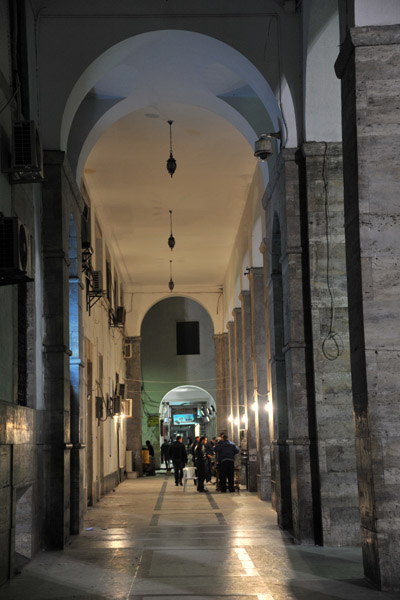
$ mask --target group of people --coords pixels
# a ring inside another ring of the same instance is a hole
[[[230,492],[234,492],[234,470],[235,456],[239,451],[238,447],[228,439],[227,434],[221,433],[220,438],[212,438],[209,442],[206,436],[197,436],[193,442],[189,442],[187,449],[182,440],[182,436],[178,435],[175,441],[169,445],[165,440],[161,447],[161,461],[165,462],[167,470],[169,469],[169,462],[172,461],[174,472],[176,486],[183,486],[183,470],[188,462],[188,453],[192,456],[193,465],[196,469],[197,492],[206,492],[205,484],[210,483],[212,479],[212,469],[215,468],[218,488],[221,493],[226,493],[228,483],[228,488]]]

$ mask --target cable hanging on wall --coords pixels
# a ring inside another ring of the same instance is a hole
[[[334,331],[334,294],[331,281],[331,250],[329,224],[329,199],[328,188],[327,165],[327,143],[324,141],[325,149],[323,159],[323,167],[322,171],[324,196],[325,224],[326,252],[327,252],[326,267],[326,279],[327,287],[330,299],[330,312],[328,332],[322,342],[322,352],[326,359],[332,361],[337,359],[344,351],[343,341],[339,333]]]

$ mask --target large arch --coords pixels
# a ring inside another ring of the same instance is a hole
[[[261,133],[266,127],[279,128],[282,115],[273,91],[264,77],[249,59],[229,45],[208,35],[184,30],[158,30],[139,34],[114,45],[97,57],[84,71],[75,83],[66,102],[62,117],[60,143],[63,149],[67,149],[68,139],[73,132],[74,118],[77,132],[83,122],[88,132],[90,125],[95,129],[98,119],[112,108],[112,119],[116,120],[142,106],[151,105],[162,96],[167,99],[181,97],[187,102],[213,108],[233,120],[233,113],[228,110],[230,106],[246,120],[256,133]],[[296,125],[293,121],[293,100],[284,76],[282,77],[282,88],[285,98],[286,112],[291,121],[290,130],[296,140]],[[197,72],[201,71],[204,97],[198,96],[198,84],[191,90],[195,78],[188,76],[193,69]],[[147,90],[143,83],[146,77],[150,77],[155,85]],[[84,106],[85,102],[91,104],[91,124]],[[93,94],[98,97],[93,111]],[[136,88],[139,81],[141,88],[139,94]],[[79,164],[86,162],[83,157]],[[79,120],[79,110],[83,118]],[[92,134],[92,139],[96,139],[96,134]],[[175,84],[178,78],[179,87]]]
[[[66,149],[79,182],[87,158],[94,145],[104,131],[121,118],[145,107],[176,103],[194,105],[211,111],[225,119],[241,132],[251,146],[261,132],[282,130],[285,141],[294,145],[297,141],[297,129],[292,95],[284,77],[282,81],[281,104],[284,96],[286,120],[282,116],[280,107],[269,84],[255,66],[237,50],[212,37],[188,31],[166,30],[143,33],[113,46],[96,59],[81,75],[71,91],[64,110],[61,128],[61,146]],[[267,164],[262,167],[267,184]]]
[[[171,389],[181,386],[191,386],[200,387],[212,397],[216,395],[216,379],[213,323],[208,313],[197,301],[182,297],[170,297],[158,302],[148,311],[143,320],[141,330],[142,405],[142,427],[143,439],[150,439],[157,451],[159,443],[158,419],[160,406],[164,397]],[[179,348],[178,335],[178,325],[189,325],[189,330],[185,335],[196,336],[196,324],[197,322],[198,348]]]

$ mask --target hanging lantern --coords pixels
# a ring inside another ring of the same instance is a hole
[[[170,235],[168,239],[168,245],[171,250],[172,251],[175,245],[175,239],[172,232],[172,210],[169,211],[170,215]]]
[[[168,285],[171,292],[173,291],[174,287],[174,283],[172,279],[172,260],[170,260],[170,280]]]
[[[170,155],[168,159],[166,164],[168,173],[169,173],[171,177],[171,179],[176,169],[177,164],[172,152],[172,125],[173,121],[169,119],[168,123],[170,127]]]

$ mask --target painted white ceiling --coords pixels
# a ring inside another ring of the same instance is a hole
[[[257,163],[249,140],[257,136],[241,113],[233,108],[231,100],[240,102],[247,108],[261,103],[244,78],[210,51],[205,40],[203,53],[187,44],[181,32],[169,32],[141,46],[103,75],[89,93],[99,100],[113,98],[121,99],[97,122],[90,135],[97,140],[89,154],[84,167],[84,176],[104,233],[111,243],[126,288],[160,291],[168,288],[171,259],[175,291],[214,290],[222,285],[225,273]],[[172,143],[177,169],[173,177],[167,173],[166,162],[169,155],[169,119],[173,120]],[[173,233],[177,245],[171,253],[167,243],[170,233],[169,210],[173,211]],[[215,52],[215,40],[210,43]]]

